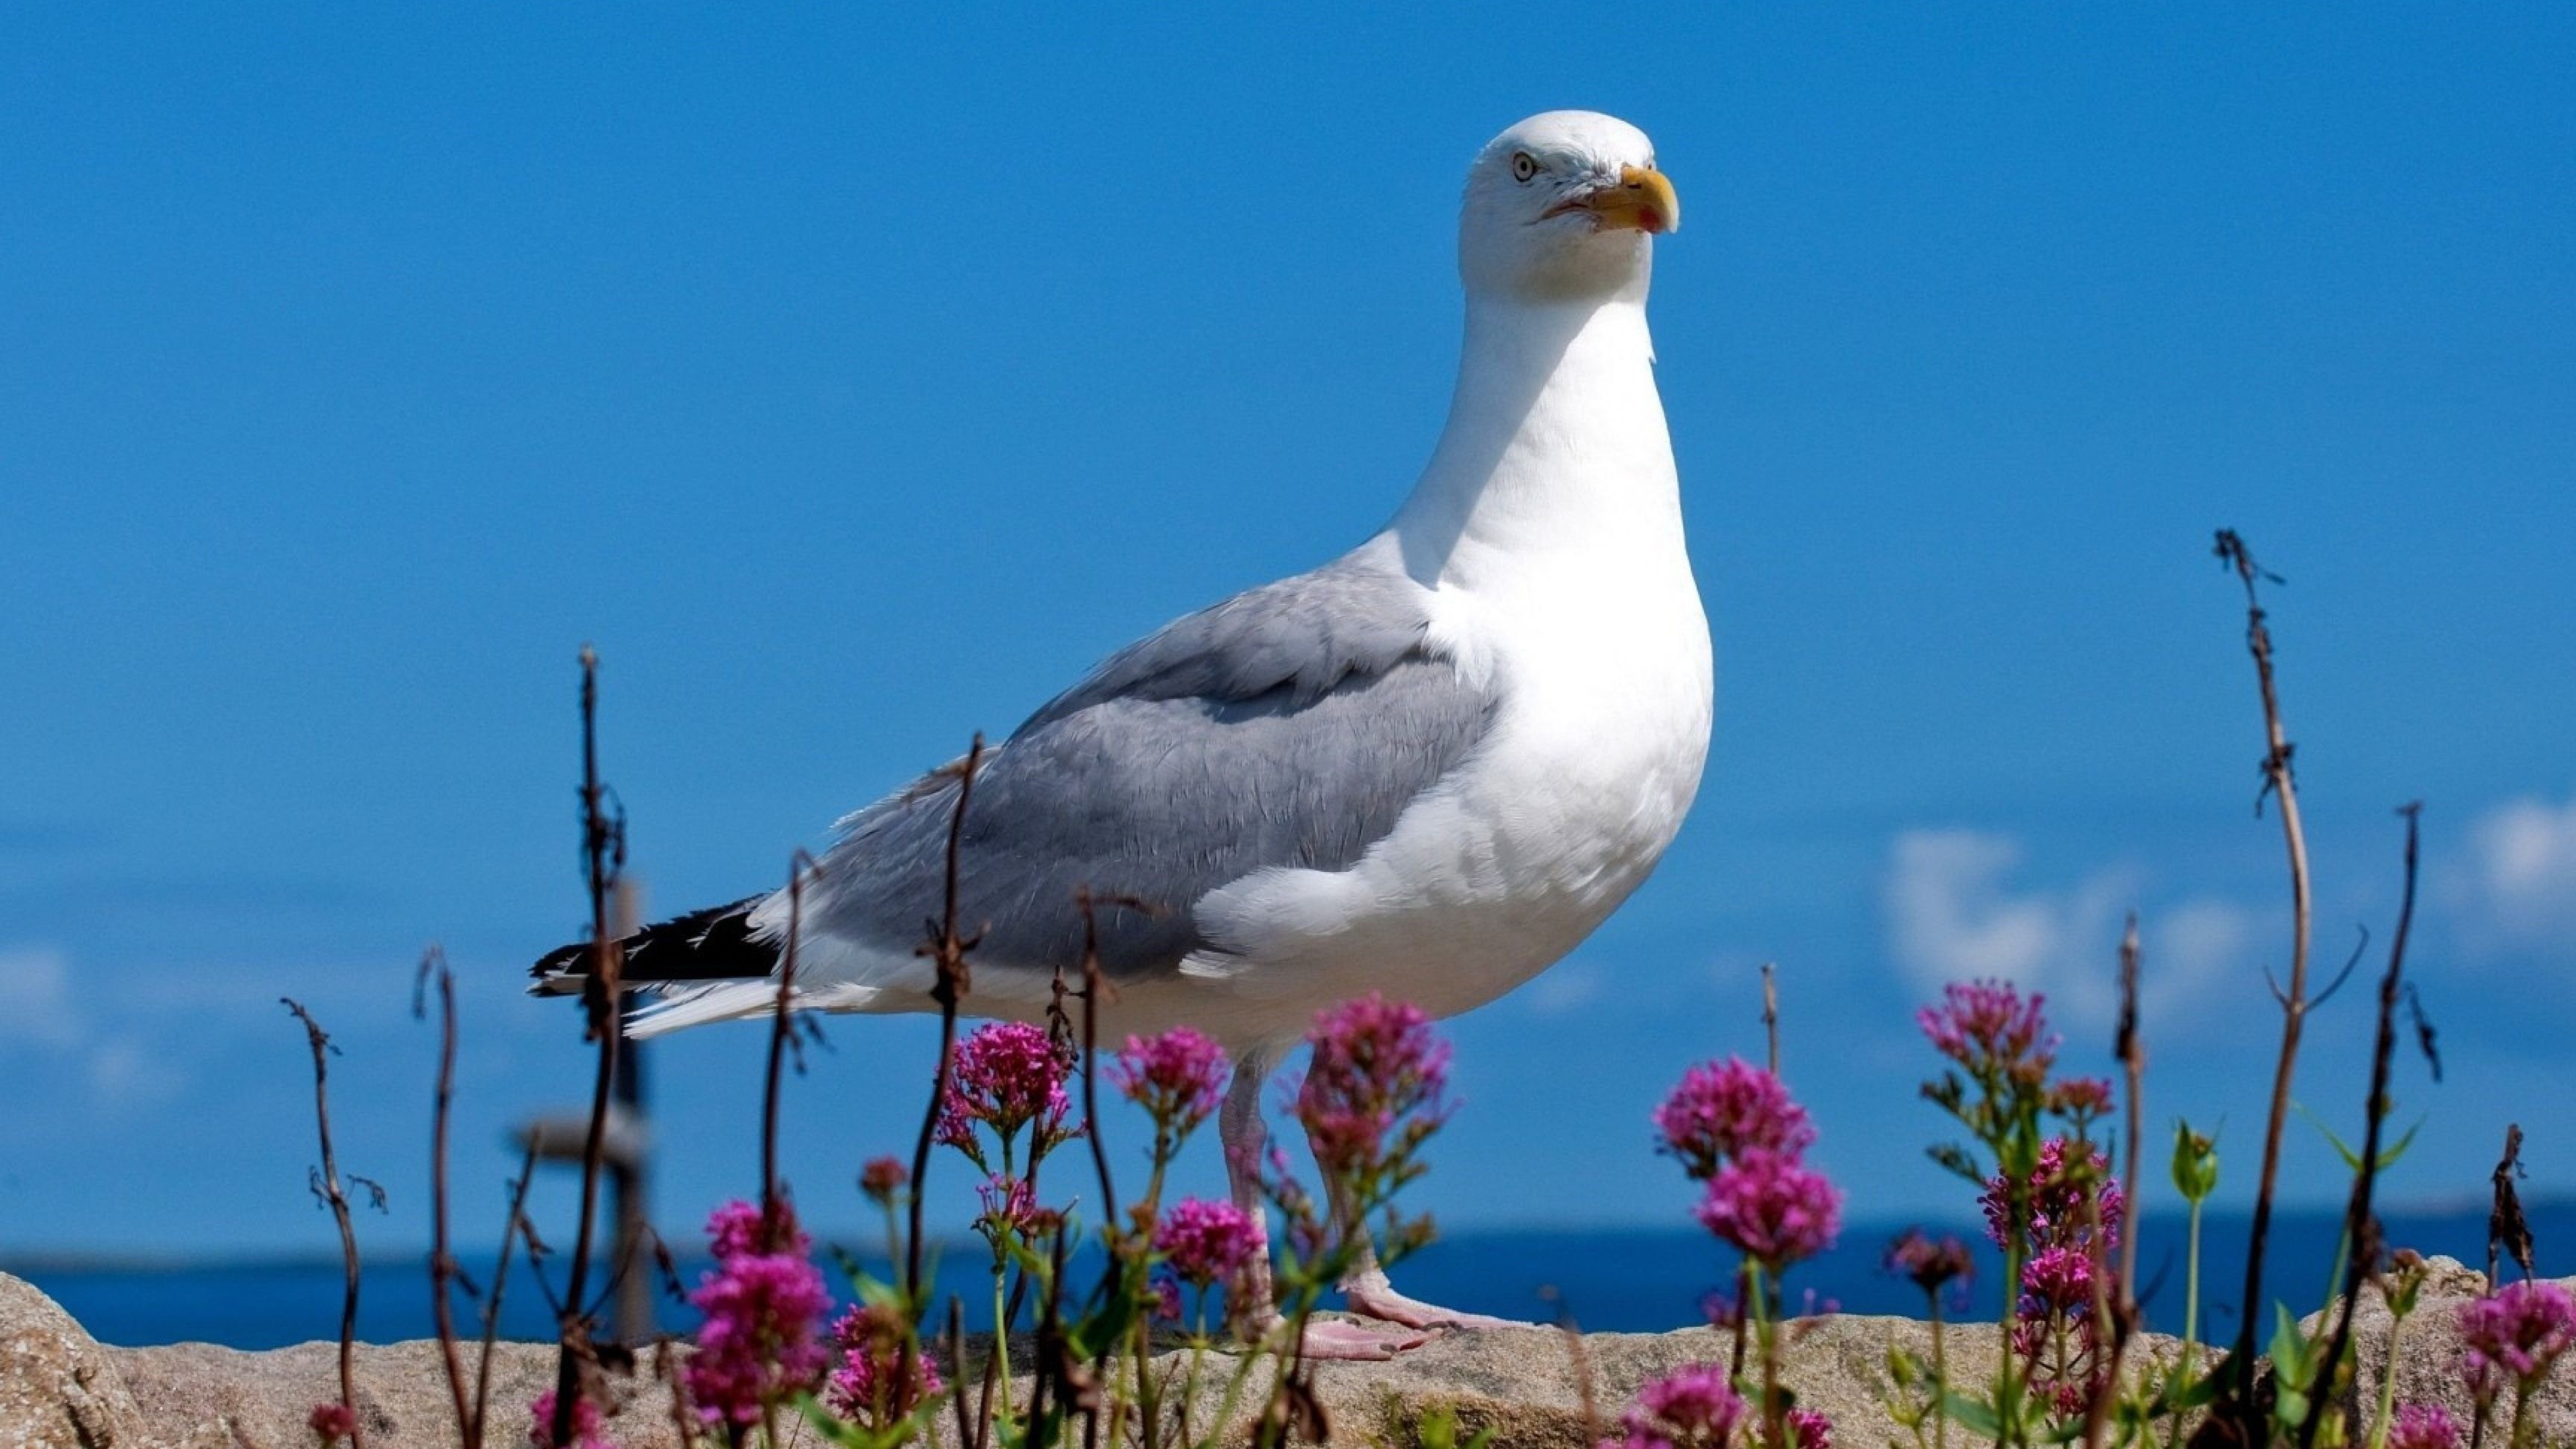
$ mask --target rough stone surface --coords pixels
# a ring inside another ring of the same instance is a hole
[[[336,1343],[316,1342],[273,1351],[249,1352],[205,1344],[110,1350],[160,1449],[311,1449],[314,1438],[306,1423],[314,1405],[339,1399]],[[448,1383],[435,1340],[359,1346],[355,1361],[358,1409],[368,1449],[451,1449],[459,1443]],[[495,1348],[485,1442],[494,1449],[522,1449],[528,1442],[528,1405],[552,1385],[556,1359],[552,1344],[504,1343]],[[677,1449],[678,1435],[670,1420],[668,1394],[646,1374],[626,1387],[634,1401],[613,1422],[613,1440],[623,1449]],[[474,1345],[466,1345],[470,1372]]]
[[[0,1273],[0,1444],[26,1449],[138,1449],[148,1443],[143,1416],[108,1355],[65,1311],[38,1288]]]
[[[2487,1290],[2484,1274],[2445,1256],[2428,1259],[2430,1274],[2415,1312],[2409,1316],[2396,1342],[2396,1402],[2446,1406],[2465,1429],[2473,1420],[2475,1410],[2459,1369],[2461,1342],[2456,1323],[2462,1306]],[[2390,1369],[2392,1316],[2383,1297],[2366,1289],[2355,1309],[2351,1353],[2354,1366],[2354,1398],[2346,1404],[2347,1412],[2374,1413],[2381,1383]],[[2576,1438],[2576,1364],[2562,1366],[2535,1394],[2530,1410],[2542,1443],[2567,1444]],[[2332,1320],[2322,1313],[2304,1320],[2302,1330],[2314,1336],[2331,1332]],[[2497,1413],[2510,1415],[2510,1394]],[[2576,1291],[2576,1279],[2563,1279],[2561,1285]]]
[[[40,1291],[0,1274],[0,1446],[63,1449],[307,1449],[312,1406],[337,1399],[336,1347],[324,1342],[259,1353],[198,1344],[138,1349],[101,1348]],[[1725,1361],[1729,1335],[1703,1328],[1660,1334],[1591,1334],[1577,1342],[1551,1329],[1510,1329],[1447,1335],[1388,1364],[1323,1364],[1317,1382],[1337,1443],[1411,1449],[1423,1419],[1445,1409],[1469,1432],[1490,1426],[1505,1449],[1579,1449],[1615,1420],[1642,1381],[1691,1361]],[[1885,1417],[1881,1399],[1890,1345],[1929,1358],[1929,1327],[1908,1319],[1846,1315],[1795,1324],[1783,1377],[1802,1403],[1834,1418],[1840,1444],[1867,1449],[1904,1437]],[[359,1409],[371,1449],[447,1449],[457,1442],[437,1345],[418,1341],[358,1349]],[[2458,1309],[2485,1286],[2481,1274],[2437,1258],[2421,1305],[2398,1340],[2397,1401],[2444,1404],[2466,1423],[2472,1411],[2458,1373]],[[525,1445],[527,1404],[552,1381],[552,1346],[504,1343],[496,1352],[488,1442],[495,1449]],[[611,1439],[623,1449],[678,1449],[668,1396],[647,1372],[623,1384],[629,1402],[611,1422]],[[2374,1292],[2355,1311],[2356,1411],[2367,1413],[2390,1362],[2390,1314]],[[2532,1411],[2543,1442],[2576,1443],[2576,1371],[2561,1371],[2535,1398]],[[1975,1383],[1993,1372],[1996,1338],[1990,1325],[1950,1328],[1946,1347],[1954,1381]],[[1209,1423],[1231,1358],[1211,1354],[1192,1422]],[[2149,1337],[2132,1352],[2167,1356],[2172,1341]],[[1161,1358],[1159,1371],[1184,1372],[1185,1355]],[[2311,1333],[2331,1326],[2322,1315],[2307,1321]]]

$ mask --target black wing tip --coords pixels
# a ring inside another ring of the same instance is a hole
[[[754,896],[655,923],[623,939],[626,961],[622,979],[637,984],[767,976],[776,964],[777,948],[750,935],[750,912],[766,897]],[[578,994],[587,975],[594,944],[586,941],[566,944],[546,953],[530,969],[532,995],[551,996]]]

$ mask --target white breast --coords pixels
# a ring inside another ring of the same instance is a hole
[[[1197,1015],[1239,1032],[1300,1030],[1317,1006],[1376,989],[1448,1016],[1493,1000],[1570,952],[1642,882],[1673,838],[1697,788],[1708,747],[1712,706],[1711,647],[1698,596],[1676,548],[1674,555],[1576,589],[1445,591],[1435,603],[1435,636],[1475,669],[1489,669],[1500,700],[1492,732],[1462,766],[1401,818],[1392,833],[1346,871],[1268,871],[1213,894],[1197,908],[1201,926],[1226,949],[1185,967]]]

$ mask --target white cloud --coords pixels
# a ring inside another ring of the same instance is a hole
[[[71,994],[69,961],[62,952],[45,948],[0,951],[0,1039],[15,1039],[63,1049],[75,1046],[82,1036],[81,1022]]]
[[[2576,795],[2561,806],[2533,796],[2512,800],[2490,810],[2472,823],[2467,866],[2453,875],[2450,896],[2469,941],[2484,951],[2576,948]]]
[[[87,1078],[95,1094],[110,1106],[142,1105],[172,1097],[183,1083],[183,1076],[139,1039],[123,1038],[102,1043],[88,1053]]]
[[[0,952],[0,1040],[25,1043],[77,1062],[96,1099],[109,1106],[146,1102],[170,1096],[184,1082],[181,1074],[141,1039],[130,1036],[100,1042],[74,994],[71,962],[63,952],[49,948],[15,948]]]
[[[1591,961],[1575,961],[1561,964],[1540,975],[1524,989],[1524,999],[1531,1014],[1543,1017],[1559,1016],[1575,1011],[1600,999],[1607,992],[1607,983],[1600,968]]]
[[[1964,829],[1917,829],[1899,833],[1892,845],[1884,902],[1891,950],[1899,966],[1927,994],[1952,981],[1994,976],[2046,994],[2066,1013],[2091,1024],[2109,1020],[2116,1009],[2116,953],[2126,911],[2140,909],[2148,1005],[2184,998],[2218,974],[2252,968],[2256,938],[2265,914],[2222,899],[2198,897],[2160,906],[2148,900],[2143,873],[2122,864],[2096,868],[2062,888],[2026,887],[2014,882],[2026,852],[2012,836]]]

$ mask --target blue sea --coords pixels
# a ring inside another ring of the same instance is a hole
[[[1550,1321],[1565,1313],[1589,1330],[1654,1331],[1702,1321],[1702,1301],[1731,1271],[1724,1250],[1697,1230],[1466,1231],[1441,1239],[1399,1267],[1403,1290],[1427,1301],[1512,1318]],[[130,1346],[201,1340],[255,1350],[336,1335],[342,1276],[336,1258],[142,1265],[95,1261],[0,1260],[1,1267],[41,1286],[105,1342]],[[1794,1304],[1862,1313],[1921,1313],[1921,1294],[1879,1266],[1885,1246],[1906,1223],[1849,1226],[1834,1250],[1792,1272],[1787,1288]],[[2270,1290],[2304,1313],[2323,1298],[2340,1223],[2335,1215],[2303,1211],[2278,1218],[2269,1276]],[[358,1330],[361,1339],[384,1341],[426,1336],[431,1330],[425,1261],[381,1258],[365,1265]],[[2184,1293],[2185,1237],[2181,1218],[2148,1217],[2140,1243],[2142,1299],[2151,1327],[2178,1328]],[[2224,1337],[2233,1330],[2247,1231],[2243,1218],[2211,1216],[2204,1228],[2203,1334]],[[2386,1219],[2390,1243],[2484,1264],[2487,1214],[2479,1211],[2393,1213]],[[2543,1274],[2566,1274],[2576,1263],[2576,1201],[2534,1205],[2531,1219]],[[546,1295],[521,1266],[506,1291],[503,1331],[512,1338],[549,1339],[555,1330]],[[982,1302],[981,1243],[951,1245],[938,1275],[940,1288]],[[1950,1224],[1984,1253],[1964,1313],[1989,1315],[1996,1307],[1998,1262],[1971,1224]],[[684,1331],[696,1318],[687,1305],[664,1300],[661,1326]],[[683,1261],[680,1276],[692,1283],[705,1265]],[[883,1276],[882,1259],[860,1254],[860,1264]],[[488,1275],[488,1261],[465,1265],[479,1283]]]

